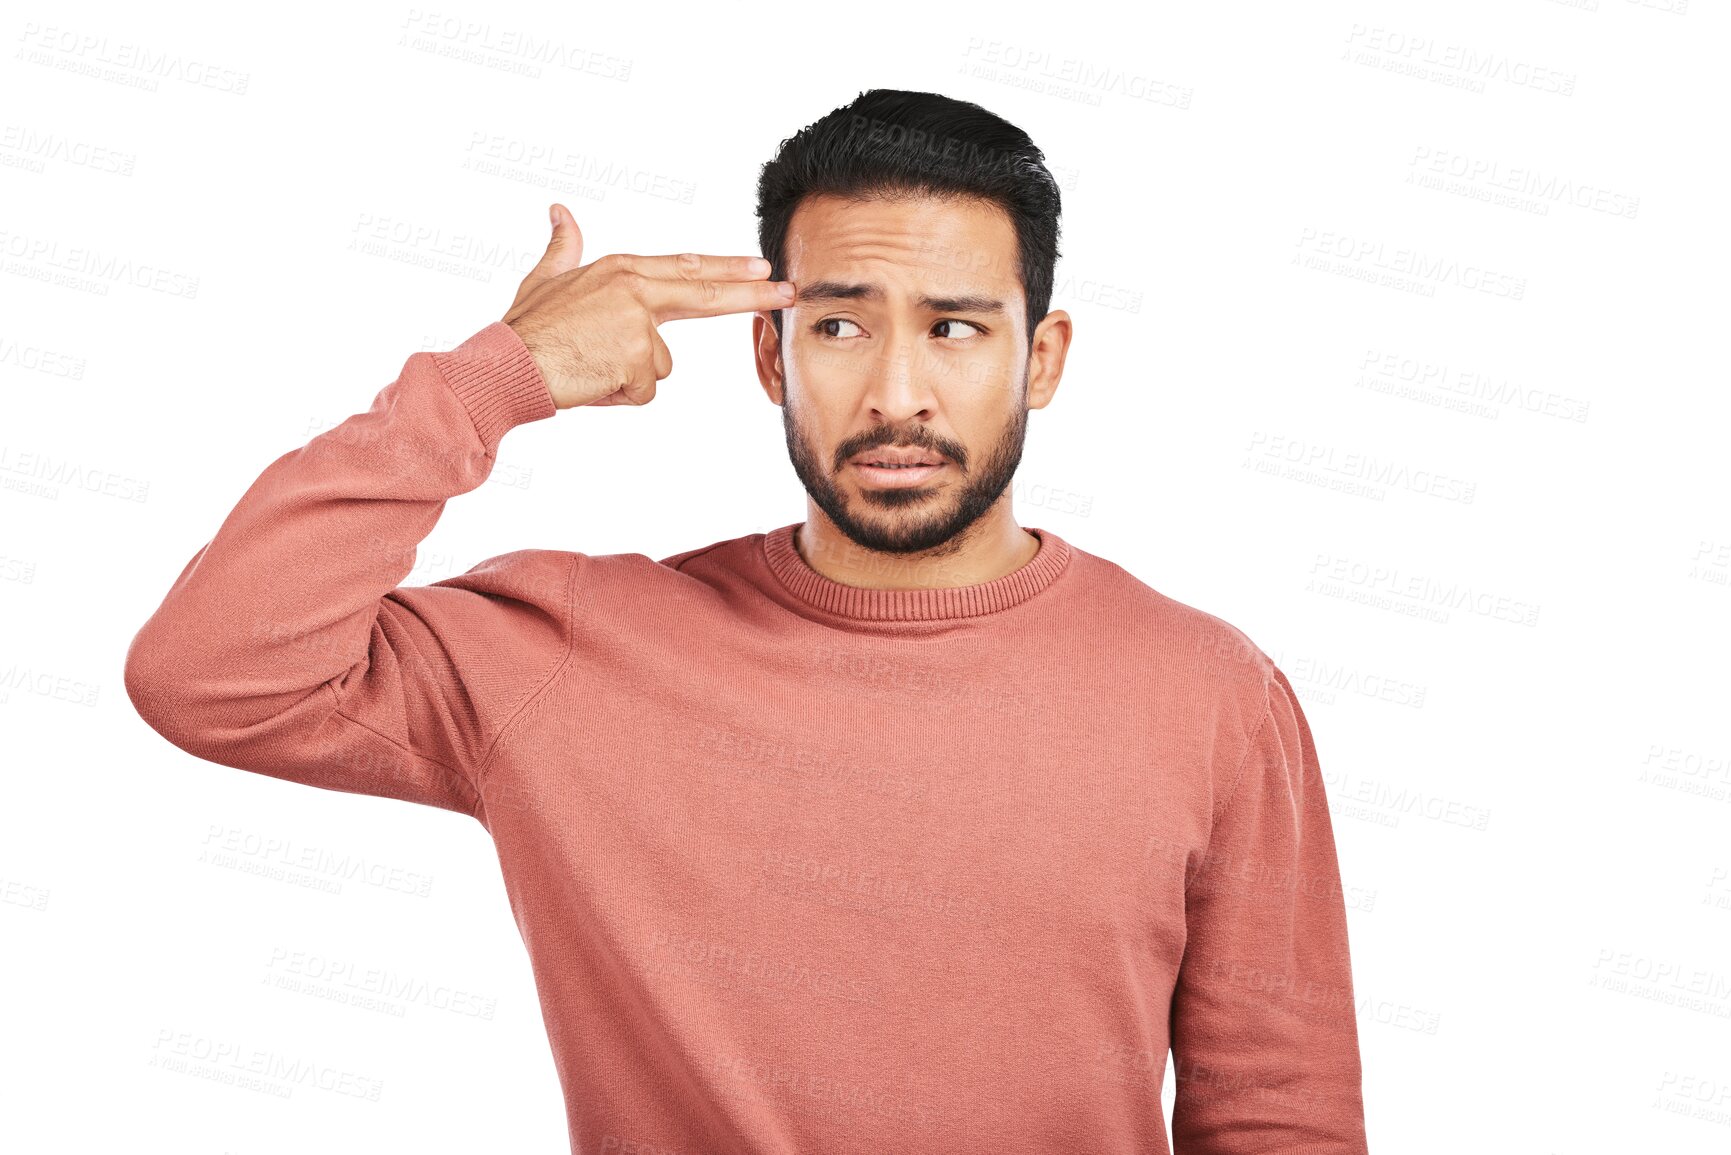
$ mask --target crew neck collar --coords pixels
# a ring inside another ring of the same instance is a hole
[[[1050,530],[1031,526],[1021,527],[1038,538],[1041,546],[1034,557],[1018,569],[991,581],[969,585],[920,589],[888,589],[855,587],[838,582],[814,570],[797,549],[794,536],[804,523],[798,521],[767,532],[763,538],[763,555],[770,569],[788,591],[808,605],[841,618],[873,622],[932,621],[972,617],[997,612],[1025,602],[1050,585],[1064,571],[1073,551],[1067,542]]]

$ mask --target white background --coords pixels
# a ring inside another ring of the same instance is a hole
[[[754,253],[755,175],[781,139],[869,87],[919,88],[977,101],[1030,131],[1064,188],[1057,307],[1076,322],[1063,388],[1035,415],[1015,489],[1017,515],[1244,629],[1289,673],[1313,724],[1346,886],[1372,1150],[1417,1155],[1473,1150],[1570,1155],[1731,1151],[1731,678],[1731,519],[1726,504],[1725,11],[1697,0],[1177,6],[340,5],[22,4],[0,26],[0,923],[0,1145],[15,1152],[565,1151],[565,1117],[527,963],[484,828],[457,814],[242,774],[180,753],[134,715],[121,682],[127,642],[248,485],[276,457],[368,405],[413,351],[453,346],[502,314],[545,242],[549,201],[574,209],[593,257],[608,251]],[[408,582],[425,585],[519,547],[665,555],[802,519],[805,499],[751,365],[748,316],[668,325],[676,366],[653,405],[562,413],[511,433],[492,481],[449,505]],[[382,1080],[378,1103],[303,1088],[278,1099],[157,1063],[184,1036]],[[381,1012],[276,985],[299,957],[486,999],[487,1017],[397,998]],[[308,851],[431,882],[427,894],[274,866]],[[217,867],[207,848],[237,837],[262,848]],[[529,35],[560,50],[535,66],[518,46]]]

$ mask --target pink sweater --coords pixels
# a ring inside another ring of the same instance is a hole
[[[661,559],[529,548],[430,586],[399,586],[448,499],[480,487],[509,428],[556,413],[544,380],[512,328],[493,322],[451,352],[415,353],[370,408],[271,463],[178,578],[128,650],[124,684],[141,717],[175,746],[212,762],[327,789],[385,796],[471,814],[494,839],[510,903],[528,951],[565,1098],[573,1153],[1167,1153],[1160,1097],[1169,1046],[1178,1089],[1171,1130],[1177,1155],[1350,1155],[1367,1149],[1345,914],[1323,781],[1308,724],[1286,675],[1242,633],[1040,528],[1037,557],[1014,573],[973,587],[902,591],[849,588],[811,570],[792,546],[793,524]]]

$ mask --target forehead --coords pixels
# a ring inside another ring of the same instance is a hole
[[[888,287],[963,290],[1019,299],[1021,286],[1016,233],[1008,213],[995,202],[976,197],[905,196],[894,199],[858,199],[820,193],[803,198],[788,225],[785,250],[786,277],[796,282],[851,275],[854,279],[880,281]]]

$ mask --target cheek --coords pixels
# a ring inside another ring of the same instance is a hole
[[[846,424],[844,415],[835,408],[833,392],[814,385],[810,378],[790,375],[784,397],[783,423],[791,425],[795,433],[805,444],[809,452],[826,456],[837,442]]]
[[[801,426],[814,436],[831,436],[838,430],[850,428],[858,423],[859,407],[870,383],[856,364],[847,363],[848,359],[836,354],[795,348],[790,352],[784,375],[786,394],[798,413]]]
[[[945,375],[953,381],[958,401],[973,410],[997,408],[1006,410],[1019,391],[1022,375],[1021,367],[1007,362],[994,353],[983,351],[977,354],[957,357],[950,364]]]
[[[842,393],[858,387],[869,375],[871,363],[862,350],[838,348],[809,335],[796,337],[787,352],[787,367],[789,374],[809,384],[811,392]]]

